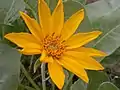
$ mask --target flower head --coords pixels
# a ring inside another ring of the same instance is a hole
[[[40,24],[34,19],[30,17],[26,14],[22,12],[20,12],[20,14],[25,22],[31,33],[24,33],[26,32],[18,33],[10,33],[6,35],[5,34],[5,38],[13,42],[22,48],[20,52],[26,55],[41,54],[40,61],[47,63],[48,63],[48,68],[49,74],[52,80],[57,86],[60,90],[63,87],[65,78],[65,75],[63,71],[63,67],[72,72],[83,80],[87,83],[89,82],[88,77],[86,72],[85,69],[94,70],[104,70],[103,66],[94,59],[93,56],[96,57],[104,56],[106,55],[105,53],[95,49],[83,47],[83,45],[84,45],[93,40],[97,38],[101,33],[100,31],[96,31],[85,33],[80,33],[74,34],[79,25],[82,21],[84,18],[84,10],[82,9],[78,11],[74,14],[66,21],[64,23],[64,16],[63,5],[62,0],[59,0],[55,9],[51,15],[51,13],[49,8],[44,0],[39,0],[38,3],[38,9]]]

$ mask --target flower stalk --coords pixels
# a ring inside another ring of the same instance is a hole
[[[41,70],[42,80],[42,84],[43,90],[46,90],[46,84],[45,80],[46,82],[45,73],[45,63],[42,63],[41,66]]]

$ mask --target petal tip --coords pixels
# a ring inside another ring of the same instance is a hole
[[[56,86],[61,90],[62,90],[64,83],[63,84],[57,85]]]
[[[99,55],[100,57],[104,57],[108,55],[108,54],[103,51],[99,50],[97,51],[99,51]]]
[[[21,11],[19,11],[20,16],[24,19],[26,17],[26,13],[25,13]]]
[[[5,37],[3,38],[7,38],[7,34],[3,36]]]
[[[102,56],[107,56],[108,54],[104,52],[102,52]]]
[[[56,86],[61,90],[62,90],[62,89],[64,85],[64,81],[61,83],[58,84],[60,85],[56,84]],[[64,74],[64,78],[65,80],[65,76]]]
[[[79,10],[82,12],[84,12],[84,9]]]
[[[24,49],[17,49],[17,51],[21,53],[22,55],[23,53],[22,54],[23,50]]]
[[[38,3],[46,3],[45,0],[38,0]]]
[[[84,17],[85,12],[83,8],[82,10],[81,8],[80,13],[84,14],[83,15]]]
[[[59,0],[58,3],[58,5],[62,3],[62,0]]]
[[[101,31],[97,31],[95,32],[99,35],[103,33]]]
[[[100,66],[97,66],[99,67],[94,70],[104,70],[104,68],[100,63]]]
[[[99,30],[99,34],[102,34],[101,30],[100,32]]]
[[[78,10],[75,14],[73,14],[74,16],[76,14],[77,15],[81,17],[82,18],[84,18],[84,9],[82,9]]]
[[[97,35],[95,36],[98,36],[102,34],[102,32],[100,31],[93,31],[91,32]]]
[[[87,77],[85,77],[84,82],[89,83],[89,78]]]
[[[9,34],[4,35],[4,38],[8,39],[9,37],[12,33],[7,33]]]
[[[83,13],[84,16],[84,9],[81,9],[80,8],[79,13]]]
[[[100,70],[104,70],[104,68],[105,67],[101,66]]]
[[[22,16],[24,13],[25,12],[19,11],[20,16]]]

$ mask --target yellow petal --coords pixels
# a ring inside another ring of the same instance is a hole
[[[47,57],[47,53],[43,50],[41,56],[40,57],[40,61],[44,61],[45,57]]]
[[[65,23],[63,28],[61,32],[62,38],[61,36],[62,40],[66,40],[75,32],[79,25],[82,21],[84,18],[84,10],[82,9],[80,10],[71,16]]]
[[[41,40],[43,36],[42,33],[41,27],[40,26],[35,19],[31,18],[26,14],[22,12],[20,12],[20,14],[25,22],[31,33],[39,40]]]
[[[63,89],[62,88],[64,84],[65,76],[63,70],[63,68],[55,61],[52,62],[54,63],[48,63],[48,68],[49,74],[52,80],[56,85],[59,89]]]
[[[52,15],[53,23],[54,28],[53,26],[53,32],[55,32],[55,34],[60,35],[61,29],[63,28],[64,20],[64,16],[63,5],[62,0],[59,0],[57,5]]]
[[[88,83],[89,79],[88,81],[88,78],[87,74],[83,67],[80,66],[79,63],[78,63],[73,60],[72,60],[68,57],[64,57],[66,56],[63,57],[59,60],[58,61],[62,66],[63,64],[63,67],[74,73],[76,75],[87,83]]]
[[[40,61],[43,62],[48,63],[49,62],[53,62],[53,58],[46,55],[48,54],[43,50],[41,56],[40,57]]]
[[[19,49],[20,53],[27,55],[29,55],[40,54],[41,52],[41,50],[40,49],[32,48],[25,48],[21,50],[20,51]]]
[[[65,42],[63,42],[67,45],[67,49],[77,48],[82,46],[93,40],[97,38],[101,33],[100,31],[92,31],[94,32],[84,33],[78,33],[74,35]]]
[[[104,68],[101,64],[91,57],[86,55],[85,53],[78,52],[72,51],[68,51],[64,53],[66,54],[65,55],[71,59],[70,61],[73,60],[79,63],[83,68],[93,70],[103,70]]]
[[[107,54],[99,50],[95,50],[97,49],[83,47],[79,47],[79,48],[70,49],[73,51],[80,52],[88,55],[89,56],[95,56],[99,57],[103,56],[107,56]]]
[[[40,24],[42,28],[43,32],[45,36],[53,32],[51,32],[52,30],[52,18],[51,13],[49,7],[48,7],[46,2],[44,1],[46,0],[38,0],[38,10],[39,16]]]
[[[32,48],[41,49],[41,45],[40,45],[39,41],[37,41],[35,37],[31,34],[27,33],[8,33],[10,34],[6,34],[5,37],[7,39],[16,44],[20,47],[24,48],[28,47],[26,48]]]

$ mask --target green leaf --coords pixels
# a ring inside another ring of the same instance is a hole
[[[119,47],[116,51],[107,57],[104,58],[104,61],[103,59],[101,63],[106,67],[108,68],[115,69],[112,67],[117,67],[117,65],[119,65],[120,59],[119,61],[120,55],[120,49]],[[118,70],[119,66],[118,67],[115,71],[119,71],[119,68]]]
[[[103,67],[106,67],[106,70],[104,70],[108,73],[109,77],[114,84],[118,87],[120,88],[120,83],[119,85],[120,81],[120,68],[119,70],[120,66],[120,49],[119,47],[116,51],[109,56],[104,58],[101,63],[105,66]]]
[[[0,4],[0,8],[4,9],[5,10],[9,10],[10,7],[13,1],[14,0],[1,0]]]
[[[29,7],[32,7],[36,12],[37,8],[37,4],[38,0],[24,0],[24,2],[29,3],[27,4],[31,6]]]
[[[52,12],[53,12],[57,4],[58,0],[45,0],[47,1],[50,8]]]
[[[13,30],[13,27],[8,25],[2,24],[0,24],[0,39],[4,39],[3,38],[7,31],[8,32],[10,31]]]
[[[6,42],[5,38],[4,40],[4,35],[8,33],[17,32],[24,32],[25,30],[25,25],[19,20],[17,21],[15,21],[12,26],[10,25],[0,24],[0,38],[1,40]],[[7,41],[7,43],[8,43],[8,42]]]
[[[107,53],[108,55],[114,52],[120,45],[120,15],[119,17],[120,13],[120,0],[100,0],[100,1],[90,4],[89,3],[86,7],[86,10],[90,20],[93,25],[94,26],[97,22],[97,25],[100,25],[96,28],[98,28],[103,32],[100,38],[95,41],[92,43],[93,47],[94,47],[103,51]],[[89,31],[91,31],[90,29]]]
[[[87,90],[97,90],[97,89],[101,83],[108,81],[109,81],[109,78],[108,77],[104,72],[100,71],[90,71],[88,72],[89,78],[90,80],[88,85]]]
[[[33,17],[38,21],[39,21],[38,18],[38,14],[37,11],[38,13],[37,9],[38,11],[37,4],[38,6],[37,1],[39,0],[24,0],[26,8],[26,13],[28,14],[32,17]]]
[[[10,5],[11,5],[13,0],[1,0],[0,3],[0,23],[3,23],[4,21],[5,16],[10,7]]]
[[[67,0],[69,1],[64,2],[64,6],[65,20],[66,20],[75,13],[79,10],[82,9],[84,9],[84,6],[80,3],[76,1],[71,0]],[[91,27],[91,23],[90,23],[88,18],[86,14],[86,10],[85,12],[85,16],[84,19],[81,24],[80,24],[78,29],[77,32],[80,32],[78,31],[83,32],[84,32],[88,30],[89,30],[93,29]]]
[[[80,3],[85,5],[87,0],[73,0],[76,1],[80,2]]]
[[[119,90],[115,85],[109,82],[105,82],[103,83],[99,86],[98,90]]]
[[[17,19],[19,15],[19,13],[20,10],[24,10],[25,8],[25,6],[23,0],[2,0],[0,3],[0,25],[1,23],[4,24],[2,23],[9,24],[11,22],[15,21],[16,17]]]
[[[9,10],[6,14],[6,16],[4,20],[4,24],[9,24],[15,21],[19,16],[19,11],[23,11],[25,8],[25,6],[23,0],[13,0],[13,1]]]
[[[5,14],[6,16],[6,11],[4,9],[0,8],[0,23],[3,23],[4,22]]]
[[[16,90],[18,86],[19,81],[18,83],[19,78],[17,77],[19,77],[20,69],[20,55],[16,50],[12,49],[8,46],[4,44],[0,44],[0,90]]]
[[[70,89],[71,90],[86,90],[86,86],[84,82],[83,84],[83,81],[79,79],[73,84],[72,85]]]
[[[40,65],[41,63],[39,58],[38,58],[35,63],[34,66],[34,73],[35,73],[37,69]]]

